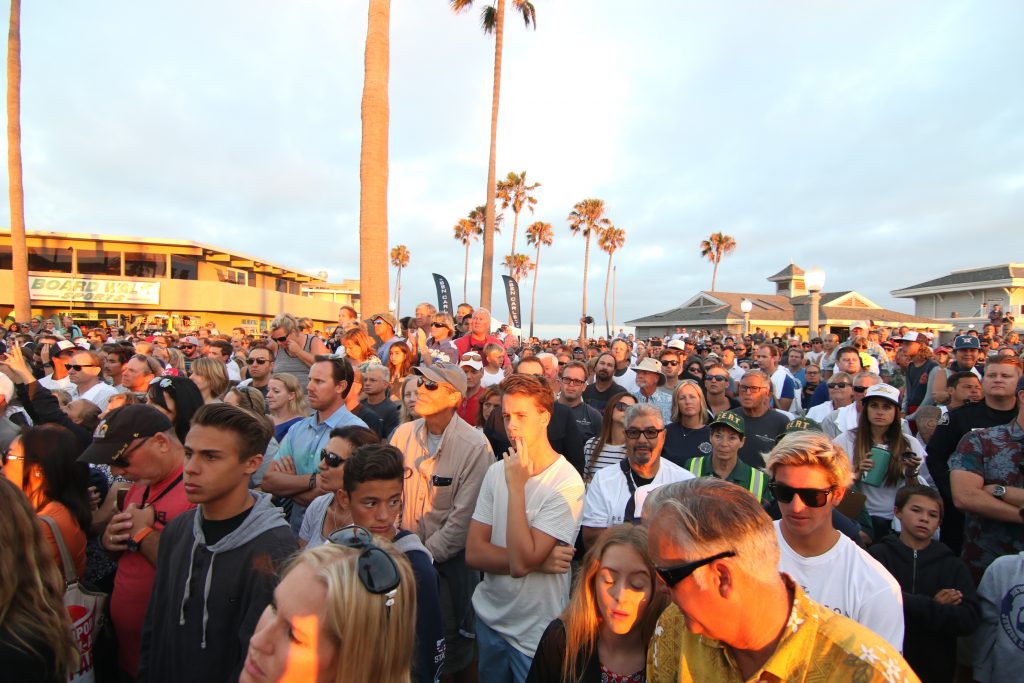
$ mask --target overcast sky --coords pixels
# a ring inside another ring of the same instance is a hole
[[[1024,40],[1024,2],[1006,1],[683,1],[536,0],[538,29],[529,31],[509,12],[506,23],[497,170],[500,177],[514,169],[541,183],[535,215],[522,215],[518,240],[533,219],[553,223],[556,243],[541,253],[537,321],[572,323],[580,314],[584,242],[570,234],[565,218],[575,203],[590,196],[605,199],[609,218],[627,233],[618,263],[618,321],[669,309],[710,285],[712,266],[700,258],[698,242],[715,230],[734,236],[739,248],[719,267],[719,290],[772,292],[768,277],[792,260],[806,269],[818,264],[828,272],[826,291],[857,289],[881,305],[909,311],[912,303],[890,297],[888,291],[942,275],[953,269],[1024,260]],[[193,239],[338,279],[358,277],[358,171],[366,0],[138,3],[98,1],[86,3],[24,3],[22,20],[24,177],[28,228]],[[461,298],[464,250],[451,236],[454,223],[485,198],[494,42],[480,31],[476,9],[453,16],[446,0],[393,0],[391,18],[389,244],[407,244],[412,262],[403,276],[403,310],[434,296],[430,272],[442,272]],[[591,246],[589,310],[600,322],[607,256]],[[479,298],[479,242],[470,254],[470,302]],[[496,267],[511,245],[511,214],[496,247]],[[497,318],[506,314],[497,276],[493,308]],[[526,323],[532,277],[522,283]]]

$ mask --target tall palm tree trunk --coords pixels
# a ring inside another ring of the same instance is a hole
[[[516,240],[518,228],[518,223],[519,213],[514,211],[514,223],[511,249],[510,254],[514,259],[516,252]]]
[[[467,290],[468,276],[469,245],[467,241],[466,246],[465,262],[464,275],[464,289],[463,302],[468,302]]]
[[[534,319],[537,284],[537,280],[539,276],[539,260],[541,244],[541,240],[537,240],[537,250],[532,288],[530,322],[529,336],[534,337]]]
[[[495,50],[489,159],[486,201],[486,213],[483,240],[483,257],[482,261],[480,307],[491,309],[491,296],[493,272],[495,211],[496,171],[496,143],[500,90],[501,64],[503,40],[503,25],[505,0],[497,0],[495,22]]]
[[[387,201],[389,108],[388,91],[389,69],[389,34],[390,0],[369,0],[368,23],[364,62],[364,83],[361,106],[362,136],[360,167],[360,283],[361,313],[365,316],[388,310],[389,298]]]
[[[606,281],[604,295],[604,314],[606,325],[606,335],[610,337],[610,332],[608,310],[608,299],[609,287],[611,276],[611,267],[613,252],[609,252],[608,265],[606,275]]]
[[[8,49],[7,80],[8,148],[9,198],[11,221],[13,294],[14,298],[14,318],[20,322],[27,322],[31,316],[31,310],[28,286],[28,263],[24,211],[24,196],[21,147],[20,108],[21,65],[20,52],[20,0],[11,0]]]
[[[395,315],[396,319],[400,319],[400,307],[401,285],[401,275],[403,270],[400,266],[397,270],[396,283],[396,300]]]
[[[713,262],[713,276],[711,286],[711,291],[714,292],[716,285],[717,271],[719,263],[719,258],[716,254],[716,257]]]
[[[585,257],[585,261],[583,273],[583,288],[582,313],[580,323],[580,336],[579,341],[581,346],[585,346],[586,342],[586,324],[585,320],[587,313],[587,281],[589,261],[590,236],[589,232],[586,238]]]

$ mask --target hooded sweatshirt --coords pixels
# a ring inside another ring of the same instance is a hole
[[[905,620],[904,657],[924,683],[952,681],[956,666],[957,637],[972,634],[978,626],[980,615],[980,603],[970,574],[965,564],[943,543],[934,540],[925,549],[916,551],[900,541],[898,536],[890,535],[868,548],[868,552],[892,574],[903,590],[903,605]],[[959,590],[963,596],[960,605],[941,605],[932,598],[941,590],[950,588]]]
[[[978,590],[982,603],[982,624],[974,640],[973,671],[975,680],[984,683],[999,683],[1003,681],[1020,680],[1021,664],[1024,659],[1024,551],[1015,555],[1007,555],[997,558],[987,569],[980,583]]]
[[[404,554],[411,564],[415,576],[417,605],[416,618],[416,651],[412,675],[412,680],[417,683],[427,683],[438,680],[444,657],[444,636],[439,597],[439,579],[430,553],[416,534],[406,530],[400,530],[392,542],[393,547]]]
[[[280,565],[297,550],[297,545],[282,511],[273,505],[270,494],[251,492],[255,503],[239,526],[216,543],[208,546],[203,535],[201,508],[182,513],[169,524],[161,536],[156,575],[141,639],[141,659],[138,681],[197,682],[220,682],[238,679],[258,619],[271,600]]]

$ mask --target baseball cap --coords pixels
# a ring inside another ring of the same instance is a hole
[[[460,367],[453,364],[441,362],[436,362],[431,365],[421,365],[413,368],[413,373],[435,382],[447,383],[453,387],[464,396],[467,390],[467,382],[465,374]]]
[[[873,398],[882,398],[887,400],[898,406],[900,405],[900,393],[898,389],[888,384],[883,383],[869,386],[865,394],[864,401]]]
[[[822,432],[823,430],[818,422],[812,419],[804,417],[799,417],[788,422],[785,427],[783,434],[787,434],[804,431],[809,431]]]
[[[909,331],[902,337],[896,340],[902,342],[917,342],[924,341],[924,335],[915,331]]]
[[[382,312],[374,315],[369,319],[371,323],[379,319],[391,326],[393,330],[398,330],[398,324],[396,318],[390,312]]]
[[[976,337],[969,335],[960,335],[955,337],[953,344],[953,350],[972,349],[980,349],[980,340]]]
[[[62,339],[57,341],[55,345],[58,349],[58,353],[62,353],[66,351],[72,350],[73,351],[79,349],[74,343],[66,339]]]
[[[682,351],[686,351],[686,344],[680,340],[674,339],[669,341],[666,348]]]
[[[709,428],[718,425],[723,425],[732,429],[742,436],[745,436],[745,421],[743,417],[737,413],[729,411],[723,411],[709,424]]]
[[[96,427],[92,444],[78,457],[78,462],[109,465],[127,450],[130,444],[137,439],[150,437],[170,430],[173,426],[170,420],[156,408],[147,404],[134,404],[115,409]]]
[[[199,345],[200,341],[197,337],[193,336],[187,336],[180,340],[179,344],[197,346]]]

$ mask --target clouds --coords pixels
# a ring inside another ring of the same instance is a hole
[[[538,31],[528,30],[510,13],[506,21],[497,174],[523,170],[540,183],[536,213],[521,216],[519,244],[533,219],[553,223],[556,244],[542,253],[537,320],[570,323],[579,316],[583,239],[571,238],[565,220],[574,203],[590,196],[605,199],[610,218],[627,232],[625,248],[617,254],[619,320],[673,307],[710,283],[711,266],[699,257],[699,239],[719,229],[736,237],[739,247],[719,268],[721,289],[768,292],[766,278],[792,259],[805,268],[820,264],[829,273],[828,290],[857,289],[884,306],[910,307],[887,292],[959,268],[1006,261],[1024,246],[1018,226],[1024,204],[1023,47],[1015,34],[1024,19],[1020,3],[916,2],[649,2],[638,8],[602,0],[538,3]],[[364,2],[183,2],[161,7],[115,2],[54,8],[34,3],[23,8],[23,124],[27,218],[30,228],[192,238],[338,277],[357,277],[359,118],[366,11]],[[460,293],[464,250],[450,235],[455,221],[484,200],[494,41],[482,34],[474,14],[455,16],[440,1],[391,3],[389,243],[408,245],[413,259],[403,278],[403,301],[432,298],[431,272],[443,272]],[[594,248],[591,255],[590,313],[599,312],[606,257]],[[470,299],[478,293],[480,244],[471,247]],[[495,250],[498,265],[511,242],[511,214]],[[1010,241],[998,250],[984,248],[987,231]],[[968,230],[979,248],[950,248]]]

